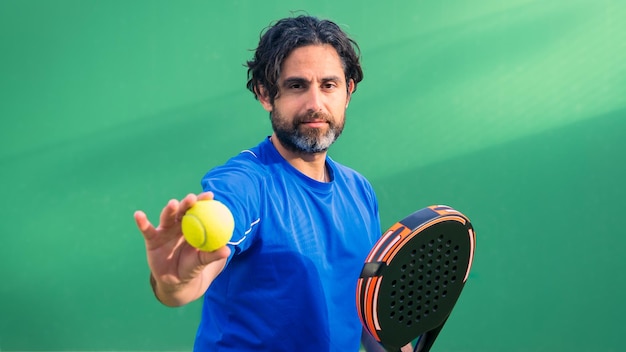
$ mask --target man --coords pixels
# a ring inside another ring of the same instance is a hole
[[[159,227],[152,226],[143,212],[135,212],[136,222],[145,239],[152,286],[157,299],[167,306],[181,306],[204,296],[202,316],[195,343],[194,351],[359,351],[362,331],[355,305],[355,287],[364,259],[380,234],[377,201],[372,187],[364,177],[327,157],[327,150],[343,131],[348,103],[363,75],[359,61],[358,46],[335,23],[309,16],[281,19],[264,32],[252,60],[248,62],[248,87],[270,115],[273,134],[255,147],[245,151],[207,173],[202,180],[203,194],[190,194],[181,201],[171,200],[162,210]],[[180,222],[182,216],[198,199],[218,199],[228,206],[235,218],[235,231],[228,245],[213,252],[202,252],[188,245],[182,237]],[[381,347],[365,334],[364,345],[373,350]]]

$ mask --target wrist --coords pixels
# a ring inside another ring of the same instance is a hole
[[[171,287],[168,290],[167,285],[158,282],[152,272],[150,272],[149,280],[155,297],[159,302],[167,306],[173,307],[182,305],[173,299],[176,289]]]

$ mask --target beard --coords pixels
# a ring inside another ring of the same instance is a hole
[[[331,146],[342,133],[345,123],[345,118],[337,122],[332,115],[324,113],[318,112],[295,116],[292,122],[282,116],[275,108],[270,114],[272,127],[276,135],[283,146],[289,150],[296,153],[309,154],[324,152]],[[325,121],[328,125],[328,129],[307,127],[305,123],[312,121]]]

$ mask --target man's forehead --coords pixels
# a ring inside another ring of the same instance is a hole
[[[282,64],[279,80],[285,80],[293,78],[298,78],[307,80],[316,79],[335,79],[337,78],[344,79],[344,69],[342,61],[334,47],[330,45],[325,44],[321,45],[309,45],[296,48],[286,57]]]

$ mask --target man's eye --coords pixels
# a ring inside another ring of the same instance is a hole
[[[305,86],[301,83],[295,83],[295,82],[287,85],[287,88],[290,89],[294,89],[296,90],[305,88],[303,87]]]

